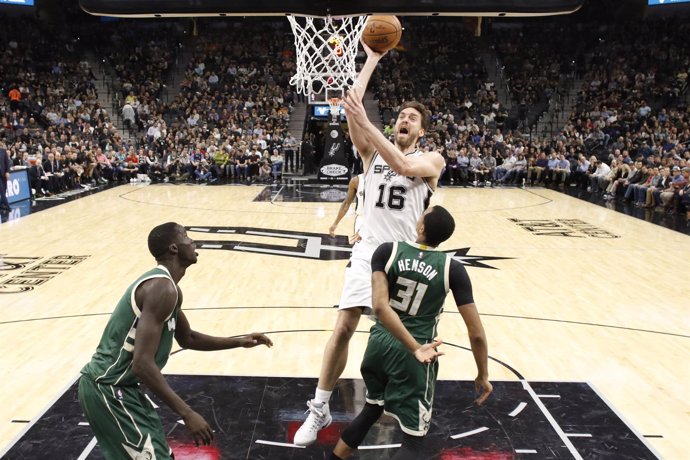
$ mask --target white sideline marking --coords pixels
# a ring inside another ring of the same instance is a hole
[[[548,410],[544,405],[528,382],[525,380],[521,380],[522,386],[532,397],[536,404],[542,412],[570,452],[576,460],[583,460],[582,457],[568,438]]]
[[[94,448],[96,445],[97,441],[95,437],[93,437],[89,443],[79,456],[77,460],[85,460]]]
[[[480,433],[481,432],[489,430],[490,429],[486,427],[482,427],[480,428],[450,436],[453,439],[458,439]]]
[[[256,440],[255,443],[260,444],[276,446],[285,447],[304,449],[307,446],[300,446],[293,444],[277,442],[262,440]]]
[[[520,402],[516,408],[511,412],[508,415],[512,417],[514,417],[520,413],[527,405],[527,403],[525,402]]]
[[[358,449],[363,450],[385,449],[392,448],[397,448],[402,447],[400,443],[396,444],[393,444],[375,445],[359,446]]]

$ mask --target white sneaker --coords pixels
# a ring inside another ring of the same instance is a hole
[[[331,424],[332,420],[330,413],[328,404],[324,403],[321,407],[317,407],[317,403],[312,400],[307,402],[309,415],[300,428],[296,431],[293,442],[295,445],[302,446],[307,446],[315,442],[317,438],[318,432],[322,429],[327,427]]]

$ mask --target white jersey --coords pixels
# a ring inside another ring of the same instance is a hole
[[[359,232],[362,239],[361,243],[355,244],[353,251],[353,256],[370,257],[374,249],[384,242],[395,241],[415,241],[417,236],[416,225],[419,218],[428,206],[433,191],[425,179],[421,177],[408,177],[398,175],[385,161],[379,154],[375,153],[368,170],[364,174],[364,200],[362,210],[365,220]],[[422,156],[423,152],[417,151],[407,155]]]

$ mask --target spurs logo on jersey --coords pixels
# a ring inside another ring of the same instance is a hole
[[[390,166],[386,165],[375,165],[374,170],[374,174],[384,174],[384,180],[388,182],[394,177],[398,175]],[[416,177],[406,177],[410,180],[414,180]]]
[[[377,246],[385,241],[398,240],[414,240],[416,236],[416,223],[419,217],[428,206],[430,198],[433,192],[425,179],[421,177],[410,177],[398,175],[384,160],[379,154],[376,152],[364,177],[364,198],[363,214],[365,218],[360,234],[366,243]],[[414,156],[421,156],[422,152],[417,151],[407,155]]]

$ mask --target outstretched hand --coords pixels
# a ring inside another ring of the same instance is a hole
[[[241,346],[245,348],[251,348],[260,345],[265,345],[269,348],[273,346],[273,342],[265,335],[261,333],[252,333],[240,338]]]
[[[442,344],[442,340],[434,340],[433,342],[429,343],[423,345],[414,352],[415,358],[421,363],[425,364],[434,362],[438,356],[444,355],[444,352],[438,352],[436,348]]]
[[[368,120],[364,106],[361,99],[354,88],[349,90],[343,100],[343,107],[344,107],[347,119],[356,121],[360,125],[364,125]]]
[[[360,42],[367,56],[375,59],[379,60],[389,51],[382,52],[382,53],[375,51],[366,44],[362,37],[360,37]]]

